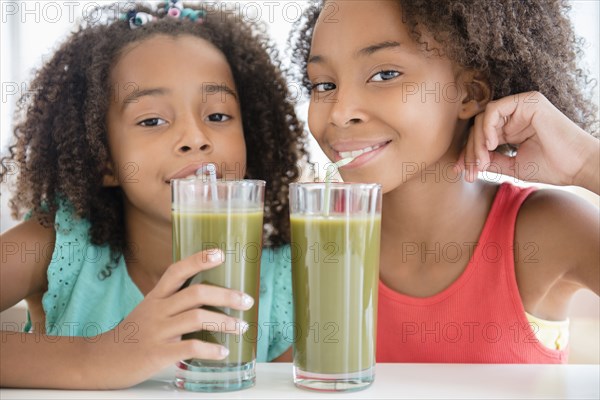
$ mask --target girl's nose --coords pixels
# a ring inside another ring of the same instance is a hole
[[[364,104],[359,94],[350,90],[344,90],[338,87],[337,96],[330,101],[333,101],[333,105],[331,109],[329,121],[332,125],[343,128],[360,123],[365,123],[368,119],[368,115],[364,107]]]
[[[194,123],[188,123],[183,126],[183,132],[177,144],[177,152],[181,154],[198,151],[206,153],[212,151],[213,146],[208,136],[198,124]]]
[[[189,145],[183,145],[178,149],[180,153],[186,153],[191,151],[197,148],[198,149],[203,152],[205,152],[211,148],[211,144],[206,143],[199,146]]]

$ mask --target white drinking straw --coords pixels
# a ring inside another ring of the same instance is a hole
[[[196,172],[196,177],[203,177],[203,182],[207,172],[209,177],[209,181],[211,184],[211,198],[215,205],[218,200],[217,186],[216,184],[217,180],[216,171],[216,167],[213,163],[209,163],[199,168]]]
[[[348,164],[353,161],[355,157],[347,157],[329,165],[326,173],[325,182],[325,193],[324,206],[325,216],[329,216],[330,200],[330,183],[333,176],[338,170],[340,168]]]

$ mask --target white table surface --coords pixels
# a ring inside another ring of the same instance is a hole
[[[252,388],[236,392],[220,393],[195,393],[182,391],[172,385],[174,370],[169,368],[149,380],[127,390],[103,391],[84,391],[5,389],[0,390],[0,399],[182,399],[195,398],[204,399],[330,399],[354,398],[359,399],[445,398],[474,399],[494,398],[535,399],[545,398],[562,399],[600,399],[600,365],[508,365],[452,364],[377,364],[375,383],[368,389],[351,393],[321,393],[297,389],[292,382],[292,364],[270,363],[258,363],[257,368],[257,384]]]

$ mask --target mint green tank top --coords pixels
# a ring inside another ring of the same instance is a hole
[[[112,261],[109,245],[99,246],[91,244],[88,233],[89,221],[77,217],[70,206],[63,203],[57,212],[55,220],[56,240],[53,255],[47,272],[48,289],[41,300],[46,317],[45,327],[48,335],[59,336],[80,336],[91,337],[115,328],[143,299],[143,295],[128,274],[123,255]],[[259,307],[259,324],[257,350],[257,362],[270,361],[280,355],[291,346],[293,335],[293,318],[290,246],[263,249],[261,263]],[[115,332],[122,340],[133,339],[135,335],[134,327],[119,328],[122,332]],[[30,324],[25,330],[31,330]]]

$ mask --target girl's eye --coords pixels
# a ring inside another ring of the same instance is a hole
[[[165,119],[159,118],[148,118],[138,123],[138,125],[146,127],[154,127],[162,125],[166,123]]]
[[[328,82],[323,82],[321,83],[311,84],[310,90],[315,92],[324,92],[333,90],[337,87],[334,83]]]
[[[214,122],[223,122],[227,121],[231,119],[231,117],[225,114],[219,113],[213,113],[215,114],[210,114],[208,117],[209,121]]]
[[[397,71],[393,70],[385,70],[387,71],[382,71],[378,73],[377,73],[370,78],[371,81],[378,82],[387,81],[395,78],[401,75],[401,73]]]

